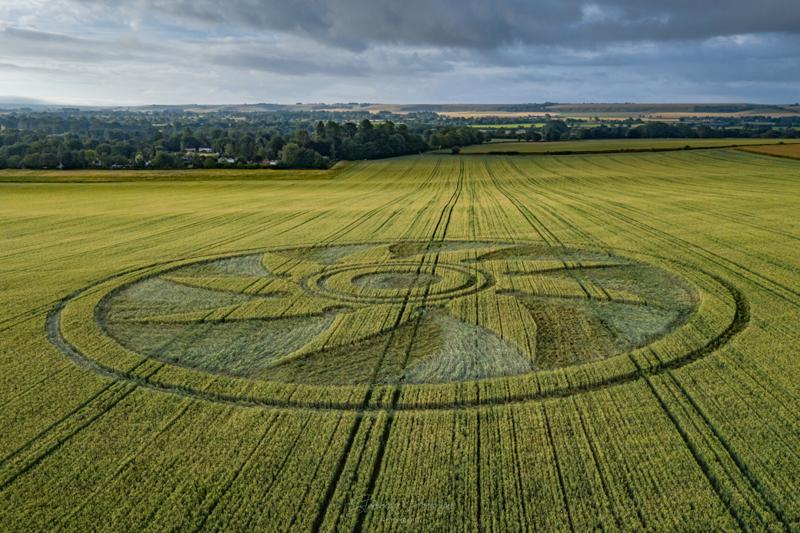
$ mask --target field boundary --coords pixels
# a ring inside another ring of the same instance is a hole
[[[146,169],[105,170],[83,169],[60,170],[48,169],[43,170],[29,169],[0,169],[0,184],[98,184],[121,183],[193,182],[212,181],[270,181],[333,180],[352,165],[352,161],[340,161],[326,169],[280,169],[266,168],[244,169],[170,169],[166,170]]]

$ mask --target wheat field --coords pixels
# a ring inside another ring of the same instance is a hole
[[[440,530],[800,530],[800,332],[800,163],[731,149],[674,152],[534,157],[426,155],[346,164],[329,174],[283,173],[278,180],[201,174],[148,179],[69,175],[69,179],[25,173],[0,182],[0,387],[0,522],[5,530]]]

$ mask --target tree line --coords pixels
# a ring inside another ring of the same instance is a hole
[[[254,168],[264,166],[283,168],[325,168],[339,160],[373,159],[420,153],[428,150],[480,143],[488,139],[481,131],[464,126],[425,125],[414,121],[413,126],[388,120],[337,121],[333,120],[311,122],[307,117],[283,114],[265,114],[258,116],[211,115],[199,117],[187,113],[151,114],[121,112],[85,113],[38,112],[0,115],[0,168],[63,169],[104,168]]]
[[[163,111],[147,112],[118,110],[74,111],[20,111],[0,113],[0,168],[63,169],[103,168],[254,168],[266,166],[281,168],[325,168],[339,160],[373,159],[418,153],[433,149],[447,149],[457,152],[459,147],[499,138],[535,141],[630,138],[769,138],[800,136],[799,119],[794,117],[751,119],[702,119],[709,123],[658,122],[629,119],[622,121],[591,121],[546,117],[544,122],[523,126],[511,124],[507,127],[482,128],[485,117],[466,124],[464,118],[452,118],[425,111],[400,115],[384,112],[374,115],[367,112],[291,112],[281,111],[252,113]]]
[[[775,123],[753,124],[744,122],[732,126],[727,124],[718,126],[705,124],[669,123],[653,121],[629,120],[609,124],[605,123],[595,126],[588,126],[582,122],[567,121],[559,119],[550,119],[540,126],[497,128],[491,130],[493,138],[513,139],[525,141],[551,141],[574,140],[641,138],[800,138],[800,132],[794,123],[773,121]]]

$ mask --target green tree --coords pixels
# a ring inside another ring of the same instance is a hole
[[[156,155],[151,162],[151,167],[158,169],[180,168],[183,166],[180,158],[171,153],[160,151]]]
[[[328,160],[315,151],[301,146],[296,143],[287,143],[283,148],[281,152],[280,162],[280,166],[286,168],[326,168],[328,165]]]

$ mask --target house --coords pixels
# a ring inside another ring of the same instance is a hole
[[[210,157],[219,157],[219,155],[216,151],[215,153],[212,148],[200,148],[196,149],[186,149],[185,154],[187,156]]]

